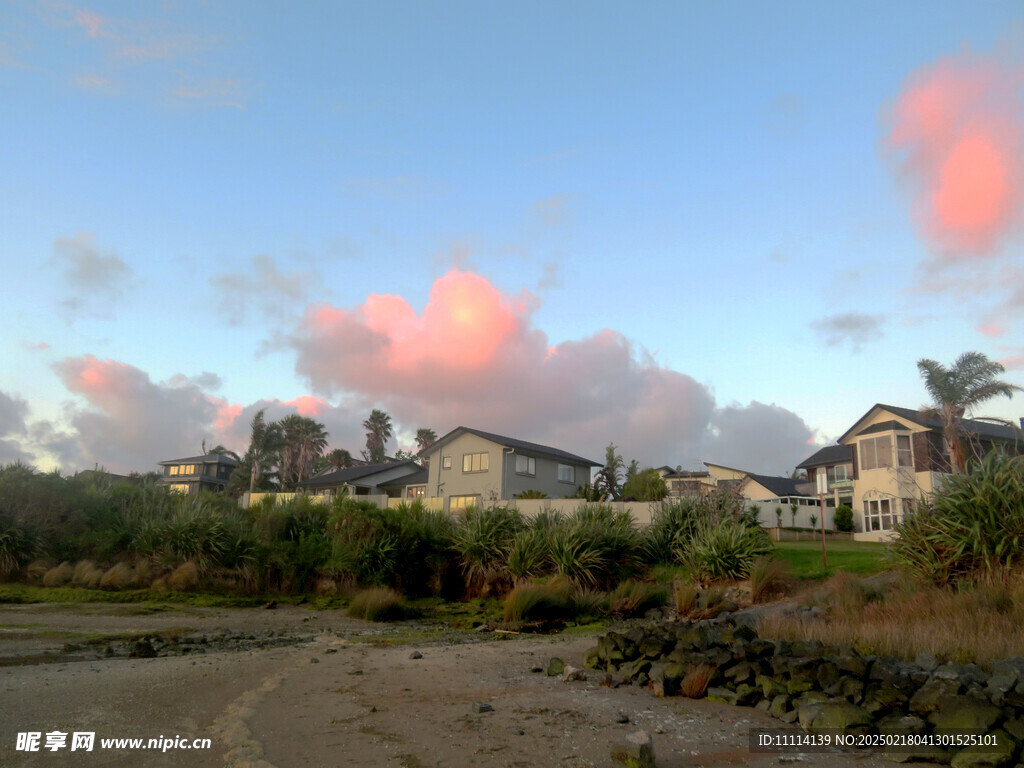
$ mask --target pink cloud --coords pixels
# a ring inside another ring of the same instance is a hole
[[[980,333],[990,338],[996,338],[1003,335],[1005,332],[1005,328],[1003,325],[995,323],[987,323],[976,326],[976,330]]]
[[[284,405],[293,406],[299,415],[312,418],[330,410],[331,406],[324,399],[317,397],[304,395],[298,397],[293,400],[284,402]]]
[[[908,181],[914,193],[913,214],[920,232],[934,253],[946,257],[984,256],[993,253],[1019,225],[1024,192],[1024,119],[1019,90],[1024,80],[1021,65],[967,52],[941,59],[912,73],[906,80],[900,94],[886,118],[890,128],[884,142],[901,177]]]
[[[699,462],[704,449],[727,455],[749,418],[791,423],[783,441],[797,434],[796,444],[769,451],[763,449],[773,437],[765,431],[745,435],[751,456],[761,450],[756,470],[771,471],[771,461],[785,454],[787,466],[802,460],[810,430],[795,414],[780,408],[768,413],[761,404],[717,410],[709,390],[684,373],[662,367],[621,334],[607,328],[583,339],[551,344],[544,332],[533,326],[531,315],[538,302],[531,294],[507,295],[477,273],[453,269],[434,283],[427,304],[419,311],[398,295],[370,295],[362,305],[346,309],[324,304],[309,307],[304,319],[289,341],[297,353],[296,370],[320,394],[347,393],[384,406],[404,428],[431,427],[441,434],[461,424],[560,447],[599,460],[610,440],[619,445],[627,456],[653,463]],[[730,425],[725,439],[714,424],[719,415]]]
[[[50,348],[51,345],[46,341],[36,343],[24,342],[23,341],[22,345],[26,350],[33,351],[43,351]]]

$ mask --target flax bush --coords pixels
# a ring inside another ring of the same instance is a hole
[[[1011,457],[999,451],[992,451],[979,462],[975,462],[967,473],[950,475],[929,501],[922,503],[917,510],[894,527],[898,535],[891,544],[891,552],[895,562],[909,572],[936,584],[945,584],[973,574],[989,574],[1009,570],[1022,563],[1024,556],[1024,457]]]

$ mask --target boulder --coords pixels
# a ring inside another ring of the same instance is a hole
[[[561,659],[557,657],[553,657],[549,662],[546,671],[547,676],[557,676],[563,674],[565,669],[565,662]]]
[[[861,708],[846,701],[836,700],[806,704],[798,709],[798,717],[801,727],[808,731],[810,728],[827,730],[833,733],[838,733],[859,735],[868,732],[872,725],[872,719],[868,712]]]
[[[626,766],[630,768],[655,768],[655,759],[653,741],[650,735],[644,731],[637,731],[628,734],[624,739],[614,744],[611,750],[611,758],[613,765]]]
[[[951,764],[952,768],[995,768],[1011,764],[1016,750],[1016,745],[1008,733],[1002,730],[995,730],[990,735],[995,737],[996,744],[991,746],[987,745],[975,745],[966,747],[955,754],[952,759]]]
[[[943,679],[933,679],[920,688],[910,699],[909,708],[911,712],[922,715],[928,715],[937,710],[942,702],[953,696],[960,694],[963,686],[957,680]]]
[[[1003,720],[1003,713],[1000,708],[990,703],[963,696],[954,696],[946,700],[929,716],[929,720],[934,726],[935,734],[950,734],[970,732],[986,733]]]
[[[779,718],[787,712],[792,711],[791,698],[783,693],[772,698],[768,709],[768,713],[773,716]]]

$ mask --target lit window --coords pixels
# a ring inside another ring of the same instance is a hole
[[[171,492],[180,493],[189,493],[189,484],[170,484],[169,488]]]
[[[911,444],[911,439],[909,435],[896,435],[897,457],[897,462],[899,467],[913,467],[912,449]]]
[[[868,470],[880,468],[888,468],[893,466],[892,451],[892,440],[890,435],[885,435],[874,438],[870,438],[860,441],[860,461],[862,470]]]
[[[426,489],[425,486],[410,486],[407,490],[407,498],[421,498],[425,497],[425,493]]]
[[[536,461],[534,457],[532,457],[521,455],[516,455],[516,473],[518,474],[534,476],[536,473]]]
[[[449,511],[453,513],[457,511],[464,511],[469,508],[478,506],[479,496],[475,495],[469,496],[452,496],[449,500]]]
[[[573,483],[575,482],[575,467],[568,465],[558,464],[558,479],[560,482]]]
[[[170,467],[169,475],[174,476],[179,474],[179,467],[175,465]]]
[[[451,469],[452,465],[452,456],[443,456],[442,461],[442,469]]]
[[[485,452],[483,453],[464,454],[463,463],[463,472],[486,472],[489,468],[489,454]]]

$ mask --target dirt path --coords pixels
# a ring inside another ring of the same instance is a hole
[[[556,655],[577,666],[593,637],[508,637],[472,643],[426,642],[379,645],[393,635],[416,638],[416,627],[382,627],[354,620],[335,612],[314,613],[300,608],[172,611],[139,615],[126,606],[74,607],[0,606],[0,654],[18,652],[34,657],[61,646],[67,634],[157,632],[172,628],[196,633],[306,632],[300,644],[244,650],[216,650],[147,659],[104,658],[0,668],[0,766],[241,766],[288,768],[299,766],[403,767],[438,766],[566,766],[608,766],[611,745],[635,729],[652,733],[659,766],[780,765],[779,755],[750,755],[745,747],[752,726],[779,727],[778,722],[757,711],[704,701],[654,698],[647,689],[602,687],[596,679],[570,683],[532,671]],[[19,731],[96,731],[95,750],[27,753],[14,749]],[[210,750],[102,750],[101,737],[210,738]],[[793,761],[816,766],[892,766],[877,758],[820,754]]]

